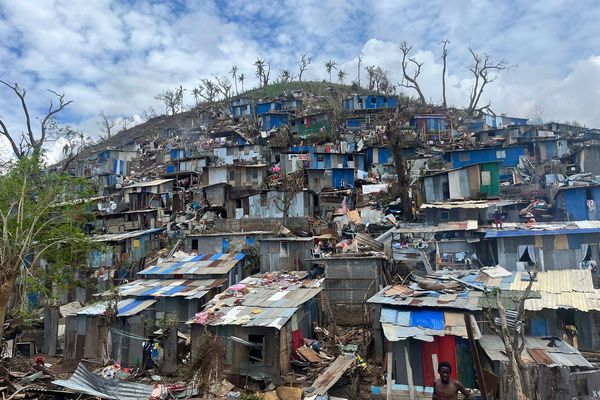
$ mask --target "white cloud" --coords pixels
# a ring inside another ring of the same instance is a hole
[[[495,111],[529,117],[537,107],[542,108],[546,119],[577,120],[590,126],[600,126],[600,116],[593,111],[598,95],[600,49],[595,45],[600,34],[600,8],[591,0],[574,2],[552,1],[540,3],[523,1],[498,2],[484,1],[431,2],[384,0],[373,2],[334,0],[305,0],[302,4],[289,0],[279,3],[241,0],[215,4],[210,2],[170,3],[67,0],[15,2],[0,0],[0,62],[0,78],[28,87],[28,100],[35,115],[43,115],[50,96],[45,89],[55,89],[75,101],[62,116],[63,121],[97,135],[96,117],[101,110],[113,118],[129,118],[149,108],[162,109],[153,96],[163,90],[181,85],[190,89],[203,78],[215,73],[226,74],[234,63],[247,78],[244,87],[256,85],[253,63],[258,56],[272,62],[272,77],[276,77],[281,69],[288,68],[297,74],[297,63],[303,52],[314,58],[305,76],[310,79],[327,79],[323,63],[331,57],[348,72],[347,83],[356,79],[356,57],[362,50],[364,57],[363,66],[374,64],[386,69],[395,83],[401,81],[399,41],[406,40],[414,46],[415,57],[424,63],[420,79],[426,99],[441,102],[441,69],[439,40],[449,38],[448,101],[455,105],[466,105],[471,81],[465,66],[470,62],[468,47],[491,54],[495,59],[504,59],[519,67],[503,74],[488,88],[484,101],[491,100]],[[0,113],[15,132],[23,129],[18,100],[2,87],[0,91]]]

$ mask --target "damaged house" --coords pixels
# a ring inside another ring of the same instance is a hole
[[[230,287],[206,305],[205,309],[188,322],[191,326],[192,355],[197,353],[205,328],[225,339],[225,371],[233,382],[244,382],[245,376],[260,381],[279,383],[284,375],[292,371],[291,362],[296,350],[303,345],[303,338],[312,338],[314,334],[314,327],[320,325],[321,319],[318,296],[321,291],[319,280],[307,279],[307,273],[274,272],[251,276]]]
[[[159,336],[156,332],[159,328],[162,320],[169,318],[182,323],[200,311],[203,305],[229,285],[237,283],[242,277],[244,254],[206,254],[186,256],[167,260],[138,272],[138,279],[117,287],[119,298],[111,312],[108,299],[85,307],[67,318],[65,333],[65,359],[115,360],[128,367],[142,367],[143,351],[142,342],[153,336]],[[167,369],[173,373],[177,365],[177,355],[175,351],[174,356],[166,358],[163,362],[168,365]],[[170,342],[164,338],[165,345],[176,346],[176,339]],[[110,291],[100,295],[101,298],[112,296]],[[181,324],[179,331],[186,326]]]

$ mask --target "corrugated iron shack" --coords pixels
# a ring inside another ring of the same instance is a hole
[[[347,256],[337,256],[321,258],[313,258],[308,261],[314,264],[323,267],[325,279],[324,284],[324,291],[331,307],[336,324],[343,325],[369,325],[367,314],[367,300],[377,292],[381,286],[385,286],[390,279],[387,269],[388,261],[385,256],[361,256],[357,253]]]
[[[409,384],[407,373],[408,365],[412,370],[412,381],[414,386],[420,387],[422,391],[434,381],[437,362],[446,361],[451,364],[453,379],[458,379],[467,387],[476,388],[476,383],[471,350],[468,340],[466,320],[470,321],[475,340],[481,336],[473,313],[481,309],[478,296],[471,296],[472,292],[466,290],[453,293],[442,293],[431,290],[424,290],[414,282],[412,285],[396,285],[386,287],[368,300],[372,307],[372,321],[374,330],[376,358],[380,360],[392,358],[392,377],[397,384]],[[455,284],[455,289],[461,288],[459,284]]]
[[[187,326],[183,323],[200,311],[205,303],[229,285],[235,284],[241,279],[245,255],[241,253],[223,254],[209,254],[191,255],[168,260],[148,267],[138,273],[140,279],[118,287],[119,300],[118,313],[112,321],[107,320],[106,315],[108,300],[93,304],[68,317],[65,330],[65,359],[79,359],[83,357],[95,360],[110,358],[119,362],[124,366],[140,367],[143,359],[142,343],[158,329],[161,320],[173,319],[181,323],[176,330],[186,330]],[[112,293],[106,292],[99,296],[109,297]],[[106,343],[105,348],[99,348],[98,343]]]
[[[204,310],[189,321],[191,325],[192,356],[197,353],[206,328],[218,335],[226,339],[226,354],[224,363],[232,382],[243,381],[243,377],[250,377],[256,380],[279,382],[281,377],[291,371],[291,359],[296,350],[303,345],[303,338],[313,338],[314,327],[320,323],[321,314],[317,296],[321,291],[321,280],[306,279],[308,274],[304,272],[287,273],[283,271],[254,275],[231,287],[211,301]]]
[[[486,239],[494,250],[494,261],[508,269],[524,269],[538,262],[542,270],[563,269],[571,269],[580,268],[585,263],[592,260],[600,260],[599,244],[600,240],[600,221],[574,221],[572,222],[563,222],[520,224],[509,223],[504,225],[502,230],[488,228],[484,230]],[[487,265],[492,265],[493,260],[488,260]]]

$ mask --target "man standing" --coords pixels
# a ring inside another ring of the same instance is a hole
[[[451,379],[451,365],[445,361],[441,361],[438,366],[438,371],[440,378],[435,380],[433,395],[432,399],[439,400],[457,400],[459,391],[469,400],[474,400],[470,392],[458,381]]]

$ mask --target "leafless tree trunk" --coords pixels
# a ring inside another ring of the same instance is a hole
[[[101,111],[99,115],[100,120],[98,124],[100,125],[100,130],[101,128],[102,132],[106,134],[106,138],[110,138],[112,135],[112,130],[115,125],[114,121],[112,121],[108,118],[104,112],[105,111]]]
[[[492,330],[499,336],[503,343],[505,348],[505,352],[509,361],[510,375],[515,398],[521,400],[525,400],[532,396],[531,389],[532,388],[527,367],[522,358],[522,353],[525,347],[525,333],[524,329],[526,316],[525,315],[525,302],[530,296],[533,285],[536,279],[539,268],[537,262],[533,270],[529,274],[529,282],[523,294],[519,298],[514,299],[517,313],[515,326],[511,328],[508,324],[505,308],[502,301],[500,289],[494,289],[495,293],[495,303],[498,313],[501,327],[497,327],[491,314],[489,309],[486,311],[489,324]],[[511,396],[511,394],[505,394],[505,396]]]
[[[426,103],[424,95],[419,85],[417,80],[420,74],[423,63],[419,63],[414,57],[409,57],[409,55],[412,50],[412,46],[409,46],[405,40],[400,44],[400,48],[403,53],[401,67],[402,65],[403,78],[400,86],[412,89],[414,89],[417,93],[421,102]],[[409,63],[414,66],[414,71],[409,75]]]
[[[358,57],[357,76],[357,82],[359,88],[361,85],[361,67],[363,58],[363,54],[361,53]]]
[[[486,86],[496,80],[499,72],[507,70],[511,68],[506,61],[502,60],[498,62],[491,61],[489,56],[485,53],[481,54],[477,54],[471,47],[469,50],[473,59],[473,63],[468,68],[472,73],[474,77],[474,82],[469,95],[469,104],[467,108],[468,115],[473,116],[478,112],[490,107],[490,104],[478,108],[480,100]]]
[[[443,45],[442,52],[443,69],[442,76],[442,94],[443,108],[445,109],[447,108],[446,89],[446,82],[447,60],[447,54],[448,56],[447,46],[450,42],[447,39],[439,43]]]
[[[56,114],[73,102],[67,101],[64,94],[60,94],[51,90],[48,91],[56,96],[58,100],[57,106],[51,99],[46,115],[41,119],[39,135],[33,131],[31,118],[25,98],[27,93],[25,89],[21,87],[16,83],[12,85],[0,79],[1,84],[11,89],[18,98],[25,118],[26,131],[18,136],[13,136],[4,122],[0,117],[0,135],[4,136],[9,142],[15,156],[20,159],[29,155],[39,155],[48,138],[49,130]]]
[[[304,72],[308,69],[308,64],[309,66],[313,58],[309,57],[302,53],[301,58],[299,65],[299,72],[298,79],[299,77],[299,82],[302,82],[302,76]]]

